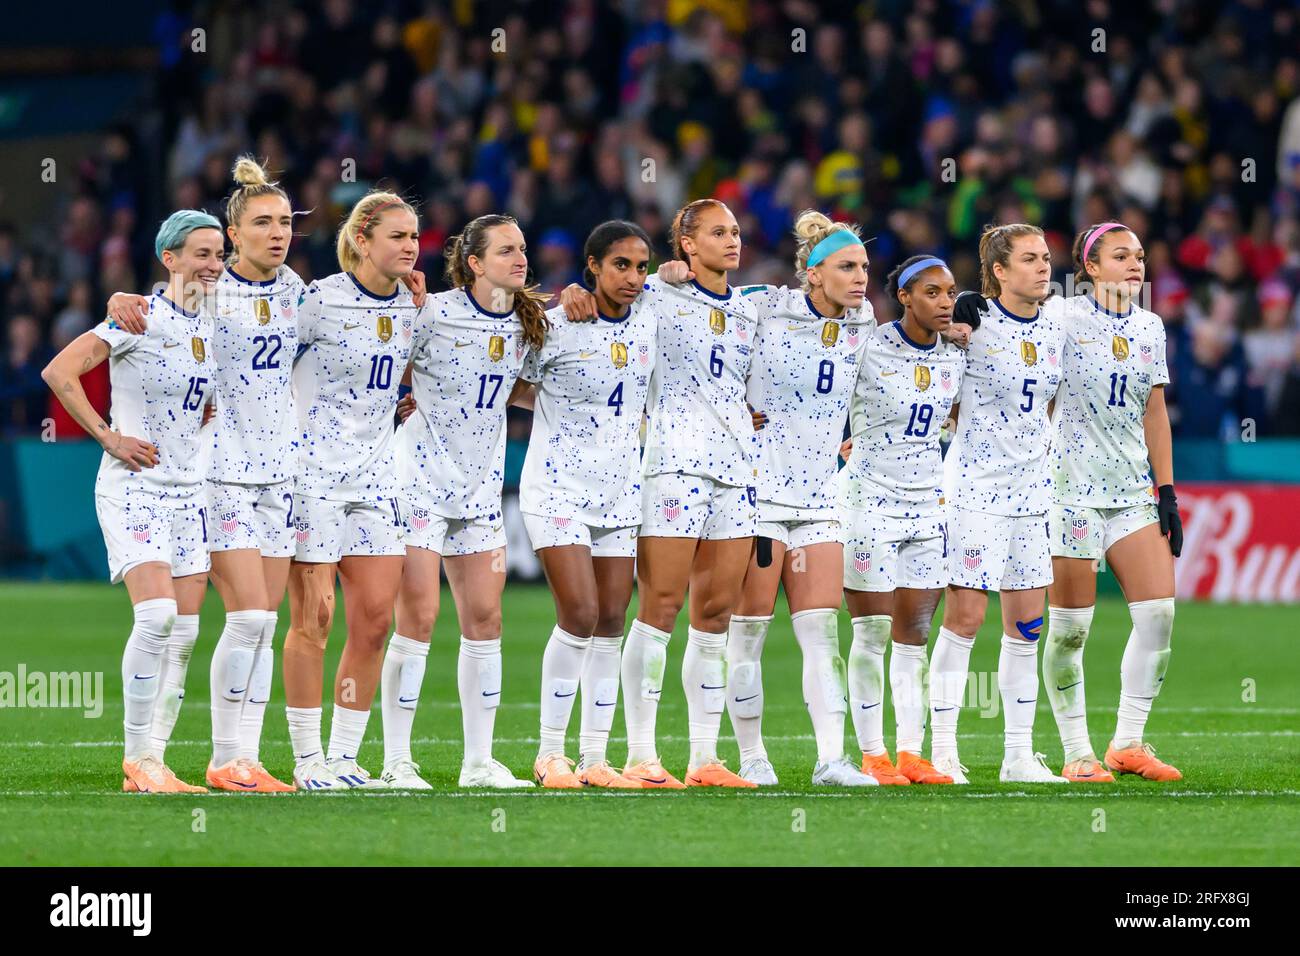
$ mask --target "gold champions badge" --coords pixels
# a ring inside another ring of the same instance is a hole
[[[1020,352],[1022,359],[1026,365],[1033,366],[1037,361],[1037,353],[1035,344],[1027,340],[1023,340],[1020,345]]]
[[[1128,339],[1122,336],[1114,335],[1112,341],[1112,351],[1115,358],[1120,361],[1126,360],[1130,354],[1129,343]]]
[[[196,361],[201,363],[205,361],[205,344],[203,339],[197,336],[192,338],[191,342],[193,355]]]
[[[716,308],[711,308],[710,313],[709,322],[711,330],[716,334],[720,335],[725,333],[726,329],[726,316],[722,309]]]
[[[821,337],[822,344],[827,347],[834,347],[837,342],[840,329],[839,324],[833,321],[827,321],[824,325],[822,330]]]
[[[914,367],[914,378],[916,386],[919,390],[924,391],[930,387],[931,381],[931,372],[927,365],[918,365]]]
[[[269,300],[261,298],[255,300],[254,305],[254,310],[256,319],[259,325],[267,325],[271,319],[271,312]]]
[[[377,316],[377,324],[376,328],[378,338],[383,342],[388,342],[391,338],[393,334],[393,325],[392,316],[384,315]]]
[[[628,350],[626,344],[619,342],[613,342],[611,345],[611,357],[614,367],[618,368],[622,368],[627,365],[628,357]]]
[[[499,361],[503,358],[505,351],[505,343],[504,338],[500,335],[491,335],[488,346],[488,353],[490,360],[494,362]]]

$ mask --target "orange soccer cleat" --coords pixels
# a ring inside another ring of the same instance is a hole
[[[630,779],[614,770],[607,762],[600,762],[584,768],[579,774],[579,780],[584,787],[590,787],[614,789],[642,789],[642,784],[635,780]]]
[[[954,778],[937,770],[930,761],[916,753],[899,751],[897,768],[899,773],[913,783],[929,785],[954,784]]]
[[[582,783],[572,769],[575,762],[559,753],[553,753],[537,758],[534,767],[534,776],[538,784],[547,789],[581,789]]]
[[[1094,756],[1069,762],[1064,765],[1061,775],[1071,782],[1092,783],[1112,783],[1116,781],[1114,777]]]
[[[134,762],[123,760],[124,779],[122,786],[123,792],[155,793],[207,793],[206,788],[188,784],[182,781],[164,764],[152,755],[147,754]]]
[[[209,765],[206,774],[207,783],[214,788],[236,792],[262,793],[291,792],[296,789],[279,781],[273,777],[260,765],[246,758],[238,758],[218,767]]]
[[[686,786],[711,787],[749,788],[757,788],[757,784],[743,778],[726,768],[723,762],[720,761],[703,765],[687,773]]]
[[[862,772],[876,779],[880,785],[908,785],[912,782],[908,777],[895,767],[887,751],[879,755],[871,755],[863,754],[862,767]],[[900,752],[900,760],[904,754]]]
[[[623,772],[624,777],[638,783],[642,789],[684,789],[684,784],[665,770],[658,758],[651,760],[645,760],[632,765],[626,766]]]
[[[1104,760],[1105,766],[1117,774],[1135,774],[1152,781],[1167,782],[1182,780],[1182,775],[1179,770],[1157,758],[1151,745],[1143,742],[1135,743],[1123,749],[1116,749],[1113,740],[1107,750]]]

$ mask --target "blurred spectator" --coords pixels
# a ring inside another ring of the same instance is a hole
[[[39,430],[45,415],[48,390],[40,374],[53,354],[42,344],[39,324],[32,315],[19,314],[8,322],[5,362],[0,370],[0,431],[6,434]]]

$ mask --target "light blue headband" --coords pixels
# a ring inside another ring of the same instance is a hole
[[[942,259],[935,257],[928,257],[906,268],[899,277],[898,284],[899,289],[905,288],[912,279],[921,272],[936,266],[947,268],[947,264]]]
[[[200,210],[186,209],[173,212],[161,225],[155,238],[155,254],[161,262],[162,253],[167,250],[177,250],[183,246],[190,232],[200,228],[214,228],[221,231],[221,224],[214,216]]]
[[[864,245],[861,239],[849,229],[839,229],[832,232],[814,246],[809,255],[807,267],[811,268],[818,265],[830,255],[849,245]]]

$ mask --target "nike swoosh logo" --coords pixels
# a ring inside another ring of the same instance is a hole
[[[472,344],[472,342],[462,342],[458,340],[454,342],[454,348],[461,348],[466,347]]]
[[[1089,778],[1095,776],[1095,771],[1094,773],[1082,774],[1076,774],[1077,777],[1081,779],[1085,778]]]
[[[343,330],[346,331],[354,329],[360,327],[360,323],[355,323],[351,324],[345,323],[343,326]]]
[[[164,343],[164,349],[172,348],[174,347],[178,347],[181,343],[176,343]]]
[[[1000,348],[996,349],[987,349],[986,354],[990,356],[1006,351],[1006,348]]]
[[[579,356],[580,360],[585,360],[593,357],[598,353],[594,351],[580,351]]]
[[[1058,686],[1057,689],[1059,691],[1063,691],[1078,685],[1082,683],[1082,680],[1073,683],[1064,687]]]
[[[232,695],[242,695],[246,690],[246,688],[242,688],[240,689],[231,689],[227,692]]]
[[[897,374],[897,370],[891,370],[885,371],[880,372],[880,377],[887,377],[892,375]]]
[[[594,706],[601,707],[614,706],[616,702],[615,701],[605,702],[596,701]]]
[[[660,784],[665,783],[667,778],[652,778],[643,776],[641,777],[635,777],[631,778],[654,784]]]
[[[497,533],[503,530],[503,525],[501,526],[492,526],[492,532]]]
[[[134,679],[146,680],[155,678],[158,675],[143,675],[135,674]]]
[[[874,708],[881,705],[878,703],[870,705],[865,704],[861,705],[861,709],[865,710]]]
[[[250,697],[246,699],[246,703],[253,704],[265,704],[269,702],[269,699],[259,701]]]
[[[725,685],[718,685],[716,686],[700,684],[701,689],[709,690],[720,689],[725,689]]]
[[[734,698],[735,702],[739,703],[741,702],[745,702],[749,700],[754,699],[760,695],[754,694],[744,698],[738,697]]]
[[[318,751],[312,752],[306,755],[295,755],[296,760],[304,760],[321,752]]]
[[[567,694],[560,694],[559,692],[555,692],[554,695],[557,698],[565,698],[572,697],[576,695],[576,690]]]
[[[1017,703],[1023,704],[1030,703],[1036,703],[1036,698],[1026,700],[1017,697]]]
[[[485,697],[496,696],[500,695],[501,691],[497,690],[499,691],[493,692],[481,692],[482,696]]]
[[[1099,340],[1078,340],[1077,344],[1081,345],[1092,344]]]
[[[656,697],[660,696],[661,692],[661,691],[657,690],[655,691],[650,691],[651,695]]]
[[[682,317],[690,315],[690,310],[677,310],[675,314],[679,317]]]
[[[413,697],[409,698],[398,696],[399,703],[404,703],[417,701],[419,697]]]
[[[945,708],[933,708],[934,712],[942,712],[951,711],[957,709],[954,707],[947,707]]]
[[[255,783],[244,783],[228,778],[223,778],[227,782],[243,788],[250,789],[254,788],[258,785]]]
[[[787,331],[799,331],[801,328],[801,326],[797,324],[787,324]]]

